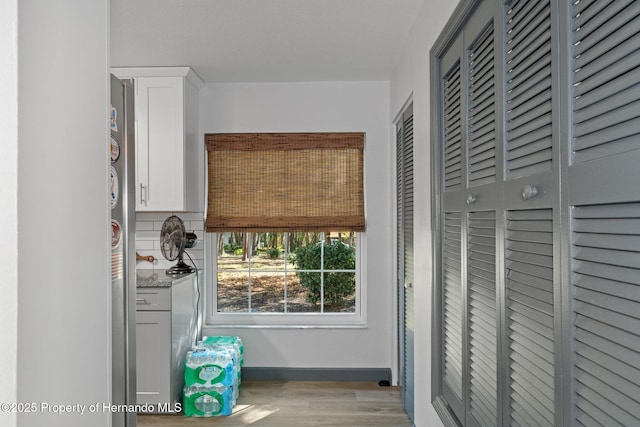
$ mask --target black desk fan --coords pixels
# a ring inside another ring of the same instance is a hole
[[[183,221],[179,217],[172,215],[165,220],[162,227],[160,235],[160,246],[163,256],[169,261],[179,260],[177,264],[166,270],[166,275],[178,275],[190,273],[196,271],[193,267],[186,264],[183,259],[184,249],[191,248],[195,245],[197,237],[194,233],[187,233],[185,229]]]

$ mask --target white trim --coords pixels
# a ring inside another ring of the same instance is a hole
[[[206,250],[205,268],[206,272],[205,283],[205,291],[206,301],[205,306],[206,314],[204,328],[287,328],[300,329],[323,328],[367,328],[366,305],[366,286],[361,285],[366,282],[366,255],[364,249],[366,245],[366,233],[359,231],[356,243],[356,300],[355,313],[239,313],[217,312],[217,293],[214,285],[217,274],[217,266],[214,258],[215,250]],[[216,233],[206,233],[205,248],[215,248],[216,242]]]
[[[171,67],[112,67],[110,70],[115,76],[121,79],[129,78],[148,77],[185,77],[190,82],[199,90],[205,86],[205,83],[199,75],[191,67],[185,67],[173,66]]]

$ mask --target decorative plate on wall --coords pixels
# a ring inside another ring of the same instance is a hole
[[[111,134],[110,146],[110,150],[111,164],[116,163],[120,156],[120,145],[116,138],[112,135]]]
[[[119,198],[119,182],[117,172],[115,168],[111,165],[110,172],[110,197],[111,209],[114,209],[117,205]]]

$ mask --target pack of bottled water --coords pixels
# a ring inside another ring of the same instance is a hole
[[[241,367],[244,366],[244,348],[242,340],[236,336],[205,336],[198,344],[197,348],[205,348],[214,349],[227,348],[231,353],[237,370],[238,384],[238,388],[241,388]]]
[[[217,337],[204,337],[192,351],[188,352],[185,361],[184,413],[188,416],[203,417],[226,415],[230,415],[239,395],[241,379],[241,367],[244,363],[244,348],[240,337],[215,336]]]
[[[235,405],[234,390],[233,386],[214,385],[216,386],[208,385],[210,386],[193,386],[184,388],[183,409],[185,415],[191,417],[201,417],[224,416],[230,416]]]
[[[244,366],[244,348],[243,343],[240,337],[234,336],[204,336],[202,340],[198,344],[205,347],[210,346],[231,346],[235,348],[239,356],[239,362],[240,366]]]
[[[193,351],[188,352],[185,361],[185,385],[189,386],[202,385],[206,386],[211,385],[220,385],[227,386],[231,385],[236,381],[237,375],[237,365],[234,359],[234,354],[226,348],[221,347],[217,349],[196,347]]]

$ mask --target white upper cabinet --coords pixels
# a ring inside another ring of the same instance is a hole
[[[203,211],[203,202],[204,150],[198,132],[198,91],[204,86],[204,82],[188,67],[145,67],[143,68],[113,68],[112,73],[121,79],[133,78],[135,83],[136,135],[136,211]]]

